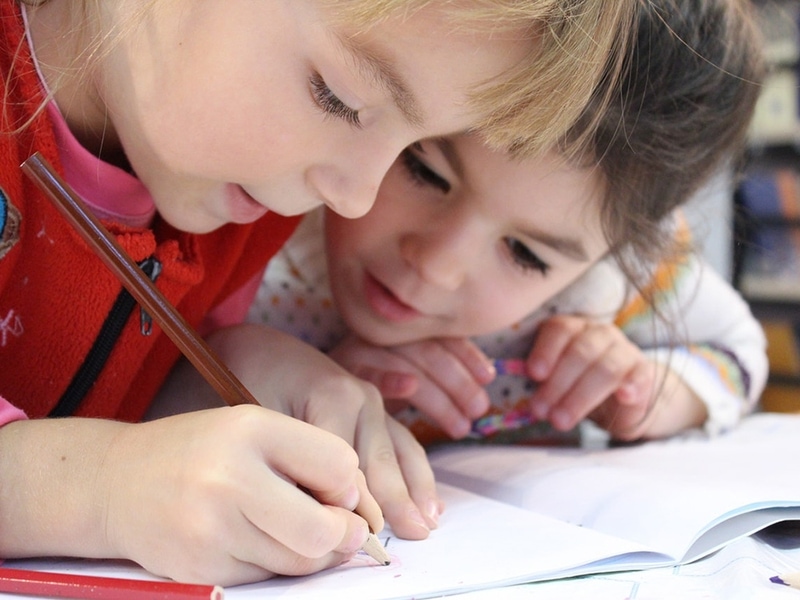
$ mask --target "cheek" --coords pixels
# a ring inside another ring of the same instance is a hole
[[[534,283],[504,282],[486,278],[478,290],[473,291],[465,300],[460,321],[467,335],[483,335],[504,329],[517,323],[542,306],[553,295],[545,289],[547,285],[542,282]]]
[[[543,303],[529,295],[524,298],[498,294],[490,291],[483,297],[478,296],[464,308],[464,325],[472,330],[470,335],[482,335],[506,328],[521,320],[530,313],[538,308]]]
[[[379,254],[388,244],[386,237],[380,230],[370,227],[365,217],[352,220],[330,213],[326,217],[326,253],[330,279],[332,283],[337,280],[345,282],[349,285],[355,285],[363,269],[369,267],[370,261],[374,261]]]

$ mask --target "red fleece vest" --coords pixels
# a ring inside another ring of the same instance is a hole
[[[37,112],[43,101],[40,85],[28,48],[17,1],[0,0],[0,76],[4,101],[0,132],[12,131],[24,125],[20,134],[0,134],[0,363],[0,394],[33,417],[47,416],[59,400],[94,343],[101,326],[122,288],[120,283],[20,169],[19,165],[37,149],[60,171],[60,163],[52,128],[45,111]],[[270,213],[252,225],[229,225],[204,236],[180,233],[158,219],[153,229],[137,230],[105,223],[136,262],[154,256],[164,267],[156,282],[160,290],[193,326],[198,327],[207,312],[252,278],[287,239],[297,224],[297,218],[287,219]],[[151,335],[142,335],[139,307],[134,308],[104,367],[75,414],[138,421],[181,353],[155,323]]]

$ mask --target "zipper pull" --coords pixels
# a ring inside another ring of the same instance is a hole
[[[162,264],[152,256],[139,263],[139,267],[154,283],[162,270]],[[153,326],[152,325],[152,317],[140,305],[140,331],[142,335],[147,336],[151,335]]]

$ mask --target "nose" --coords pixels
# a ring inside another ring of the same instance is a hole
[[[449,291],[455,291],[463,284],[468,274],[478,260],[480,252],[480,237],[470,224],[457,218],[437,219],[423,231],[408,232],[400,238],[400,255],[418,274],[420,278],[428,283]]]
[[[390,144],[384,144],[378,149],[373,145],[370,149],[361,148],[352,152],[340,152],[330,160],[312,165],[306,172],[306,183],[327,207],[346,218],[355,218],[363,216],[374,204],[381,183],[400,150],[389,148]]]

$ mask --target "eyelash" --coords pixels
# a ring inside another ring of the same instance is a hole
[[[451,189],[450,183],[435,172],[423,161],[419,157],[416,153],[407,148],[402,152],[401,156],[402,162],[407,172],[415,183],[424,186],[432,186],[444,193],[448,193]],[[421,151],[419,144],[413,146],[416,150]]]
[[[401,160],[407,172],[415,183],[422,186],[432,186],[444,193],[448,193],[451,188],[450,183],[435,172],[413,151],[407,148],[401,153]],[[504,242],[514,263],[525,272],[538,271],[545,277],[551,267],[543,261],[523,243],[513,238],[504,238]],[[415,144],[411,147],[417,151],[421,151],[419,144]]]
[[[361,128],[361,124],[358,111],[351,108],[339,99],[330,89],[319,73],[315,73],[309,78],[313,100],[324,113],[343,120],[353,127]]]
[[[523,243],[513,238],[504,238],[504,242],[515,264],[522,268],[526,272],[532,270],[540,272],[545,277],[551,267],[543,261]]]

